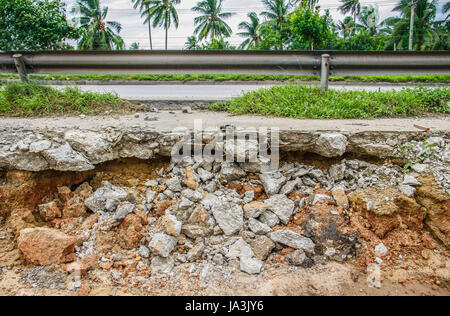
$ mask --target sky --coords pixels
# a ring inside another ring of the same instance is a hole
[[[122,26],[121,34],[126,44],[127,49],[134,42],[140,43],[140,49],[150,49],[147,26],[143,24],[143,20],[138,11],[134,9],[131,0],[101,0],[101,6],[109,6],[108,20],[112,20],[120,22]],[[200,0],[181,0],[180,4],[176,6],[179,15],[180,23],[177,30],[173,25],[169,30],[169,34],[168,49],[183,49],[186,41],[187,37],[193,35],[194,29],[194,24],[193,20],[196,15],[191,9]],[[246,19],[249,12],[253,11],[258,13],[265,10],[260,0],[223,0],[223,10],[227,12],[232,12],[236,14],[227,21],[233,31],[233,35],[227,39],[233,46],[237,46],[244,40],[237,33],[239,32],[238,27],[239,23]],[[383,19],[391,15],[396,14],[391,12],[398,0],[361,0],[362,5],[372,4],[376,3],[380,9],[381,18]],[[322,10],[329,9],[332,15],[335,20],[342,20],[343,16],[337,11],[340,4],[339,0],[320,0],[319,4]],[[164,49],[164,32],[163,28],[158,28],[153,30],[153,49]],[[75,4],[76,0],[65,0],[69,13],[71,7]]]

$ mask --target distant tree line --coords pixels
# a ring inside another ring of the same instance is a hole
[[[318,5],[319,0],[260,0],[266,9],[259,14],[252,12],[248,13],[247,19],[239,24],[238,34],[244,41],[237,47],[232,46],[227,40],[234,32],[226,22],[235,14],[223,10],[223,0],[201,0],[192,9],[197,15],[194,19],[195,28],[193,35],[188,37],[185,46],[187,50],[228,49],[267,50],[308,50],[325,49],[348,50],[448,50],[450,46],[450,1],[440,7],[438,0],[400,0],[393,10],[393,16],[381,20],[379,6],[373,5],[363,6],[359,0],[342,0],[339,9],[346,17],[341,21],[334,21],[328,10],[322,11]],[[108,7],[101,5],[100,0],[77,0],[71,11],[73,18],[68,20],[65,3],[60,0],[0,0],[0,50],[46,50],[75,49],[68,43],[76,43],[76,48],[84,50],[118,50],[125,49],[124,41],[120,34],[122,28],[120,22],[108,20]],[[169,31],[172,26],[179,28],[179,17],[176,7],[182,0],[131,0],[135,9],[139,11],[148,30],[150,48],[153,49],[152,29],[159,27],[165,29],[165,49],[169,46]],[[133,43],[128,49],[136,50],[140,49],[140,43]]]

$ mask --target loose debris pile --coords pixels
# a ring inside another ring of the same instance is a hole
[[[448,248],[450,244],[450,198],[449,141],[442,138],[433,138],[425,142],[405,145],[405,157],[416,159],[404,167],[387,161],[375,164],[357,159],[328,160],[315,164],[287,160],[276,172],[259,173],[260,165],[245,163],[194,163],[189,160],[159,168],[155,177],[142,181],[135,177],[127,178],[126,172],[109,174],[93,171],[86,177],[72,176],[73,185],[60,185],[55,192],[35,184],[35,189],[45,192],[33,209],[28,199],[9,201],[5,196],[23,188],[14,179],[19,177],[23,187],[31,178],[30,173],[13,171],[3,173],[0,192],[11,207],[2,219],[0,229],[0,294],[31,294],[48,293],[85,295],[90,294],[306,294],[351,294],[332,282],[364,282],[374,265],[385,273],[381,280],[374,279],[369,285],[380,287],[381,282],[420,282],[435,294],[448,294],[450,283]],[[290,290],[278,292],[267,290],[268,284],[277,289],[283,277]],[[305,289],[295,279],[306,274],[313,275]]]

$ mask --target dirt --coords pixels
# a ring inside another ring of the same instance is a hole
[[[151,267],[138,268],[141,257],[136,250],[148,229],[148,223],[158,219],[174,205],[168,200],[156,204],[153,211],[148,214],[138,211],[128,215],[119,226],[107,231],[96,231],[95,250],[110,261],[76,261],[86,267],[81,280],[81,286],[71,289],[69,267],[63,264],[42,268],[26,264],[17,246],[17,236],[22,229],[33,227],[51,227],[83,241],[83,233],[99,223],[99,215],[86,211],[74,216],[67,216],[69,202],[76,197],[82,201],[86,200],[90,188],[94,191],[108,181],[120,186],[135,188],[136,194],[144,194],[146,181],[157,177],[156,171],[168,166],[167,160],[119,160],[101,165],[94,171],[75,173],[47,172],[36,173],[12,171],[1,173],[0,201],[0,295],[109,295],[113,296],[130,295],[377,295],[403,295],[446,296],[450,295],[450,254],[448,246],[448,221],[450,200],[430,177],[421,177],[422,186],[414,198],[408,198],[392,188],[381,190],[369,188],[348,194],[351,206],[348,210],[328,203],[304,206],[297,210],[287,227],[310,238],[321,246],[316,250],[315,265],[308,268],[289,266],[286,256],[294,249],[278,249],[269,256],[260,275],[249,275],[239,271],[239,261],[231,261],[228,267],[202,262],[181,264],[175,267],[171,277],[151,277]],[[242,194],[252,189],[255,193],[255,200],[262,200],[267,197],[262,186],[244,184],[256,177],[250,174],[243,184],[233,184],[228,187]],[[38,205],[56,200],[62,212],[62,217],[46,221],[38,211]],[[382,242],[389,251],[381,257],[380,272],[371,270],[377,256],[374,250]],[[380,200],[379,213],[367,208],[367,199]],[[321,260],[330,248],[338,249],[341,256]],[[304,197],[301,192],[293,192],[288,196],[293,200]],[[317,186],[316,193],[332,196],[330,192]],[[178,254],[187,253],[183,243],[179,241]],[[114,278],[113,273],[120,272],[120,278]],[[114,258],[114,254],[121,254],[120,258]],[[159,192],[166,189],[157,187]]]

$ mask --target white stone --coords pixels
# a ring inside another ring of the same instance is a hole
[[[244,257],[240,259],[240,270],[249,274],[259,274],[261,271],[263,265],[263,261],[257,259],[246,257]]]
[[[266,204],[270,205],[270,210],[276,215],[277,215],[283,224],[288,224],[293,213],[295,208],[295,203],[284,195],[275,195],[264,201]]]
[[[382,243],[381,243],[377,245],[374,250],[375,250],[375,254],[379,257],[380,257],[386,254],[388,251],[387,247]]]

